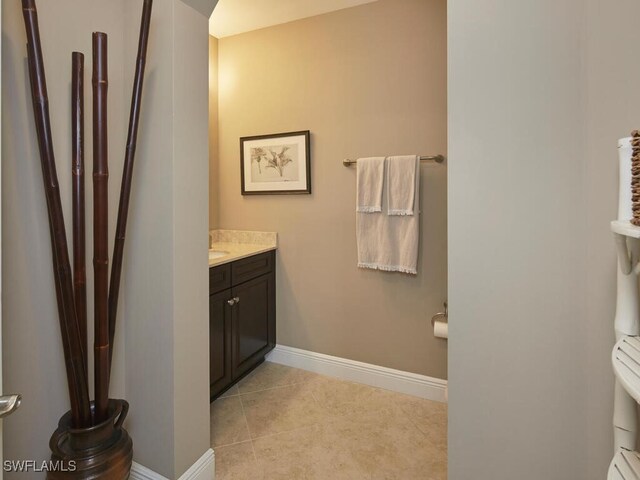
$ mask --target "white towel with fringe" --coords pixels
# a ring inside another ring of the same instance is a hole
[[[382,212],[382,195],[385,172],[385,157],[371,157],[369,158],[362,158],[357,160],[357,200],[356,211],[366,213]]]
[[[358,257],[358,267],[411,274],[417,274],[417,268],[419,237],[419,219],[420,177],[419,173],[414,176],[414,182],[413,215],[388,215],[387,208],[387,188],[383,189],[383,196],[382,203],[385,207],[385,211],[376,213],[356,212],[356,230]],[[385,162],[385,172],[387,167],[389,162]]]
[[[386,178],[387,200],[388,215],[414,215],[415,179],[416,175],[419,175],[420,163],[419,156],[415,155],[409,156],[399,156],[389,157],[387,161],[388,162]]]

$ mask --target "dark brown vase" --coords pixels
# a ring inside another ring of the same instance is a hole
[[[47,472],[47,480],[92,480],[96,479],[113,480],[125,480],[129,478],[132,462],[133,446],[131,438],[122,427],[130,405],[124,400],[109,399],[109,419],[90,428],[77,429],[71,428],[71,413],[67,412],[60,420],[58,428],[51,437],[50,444],[52,463],[61,467],[54,471]],[[92,401],[91,408],[93,414],[94,406]]]

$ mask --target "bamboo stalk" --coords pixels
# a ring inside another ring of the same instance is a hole
[[[120,283],[130,196],[137,141],[139,121],[141,107],[151,15],[154,0],[144,0],[140,31],[134,83],[132,97],[127,141],[120,196],[113,255],[109,292],[109,338],[111,347],[110,354],[110,366],[112,362]]]
[[[54,155],[46,82],[35,0],[22,0],[23,13],[28,44],[28,63],[36,129],[39,147],[51,237],[54,278],[68,385],[73,425],[78,428],[89,426],[91,422],[90,404],[74,298],[73,285],[62,206],[61,202]]]
[[[108,418],[109,356],[108,283],[109,283],[108,260],[108,155],[107,102],[108,78],[107,69],[107,35],[103,33],[93,33],[93,169],[94,213],[93,217],[94,227],[94,302],[95,306],[94,313],[95,329],[94,340],[95,410],[96,424]]]
[[[85,209],[84,160],[84,54],[77,52],[73,52],[72,57],[72,194],[73,236],[74,287],[75,303],[83,352],[85,371],[88,372],[87,306],[86,283]]]

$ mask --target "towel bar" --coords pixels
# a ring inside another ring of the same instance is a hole
[[[421,162],[429,162],[431,161],[440,164],[444,163],[445,159],[446,158],[442,155],[436,155],[432,156],[421,156],[420,158]],[[357,164],[357,160],[356,160],[347,159],[343,160],[343,165],[347,167],[351,166],[352,165]]]

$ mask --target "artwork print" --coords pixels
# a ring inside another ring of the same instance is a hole
[[[251,148],[252,171],[252,178],[257,182],[278,182],[299,181],[299,163],[300,159],[297,144],[290,144],[288,145],[276,145],[268,147],[255,147]]]
[[[309,131],[296,132],[240,138],[242,189],[242,195],[261,194],[280,194],[311,193],[310,170],[310,135]]]

